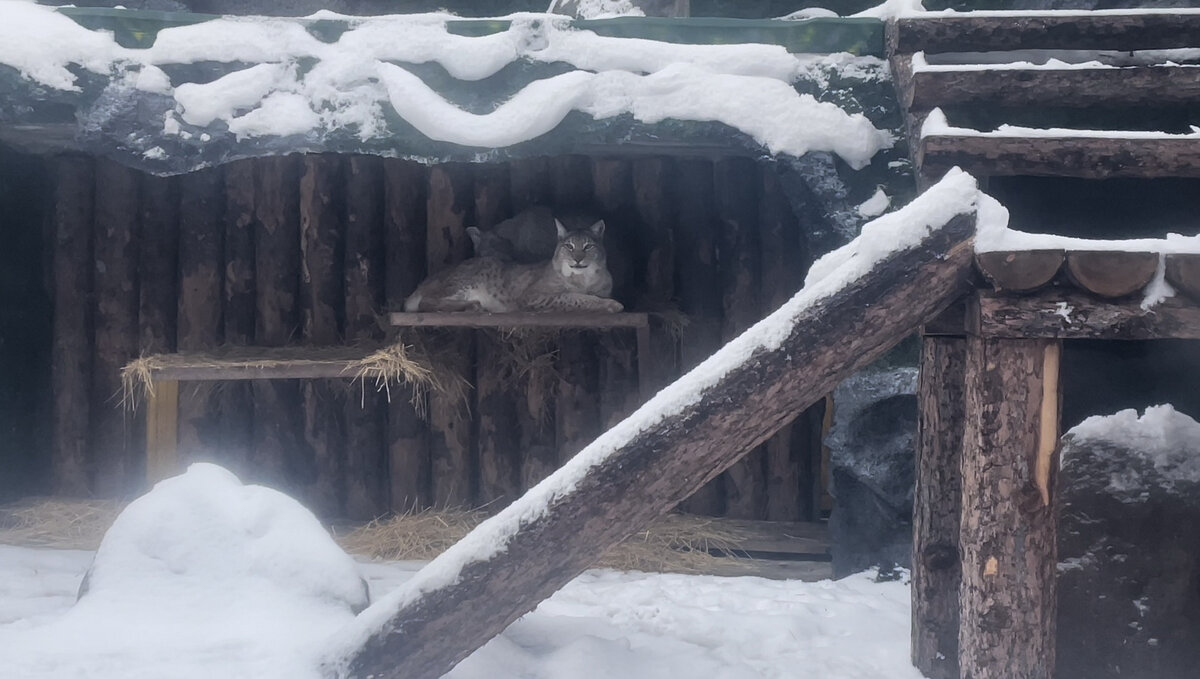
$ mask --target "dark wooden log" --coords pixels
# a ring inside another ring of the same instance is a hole
[[[1192,68],[1180,67],[1146,66],[1142,67],[1050,70],[1042,68],[1014,69],[918,70],[913,75],[911,89],[902,92],[902,104],[910,109],[927,110],[937,107],[986,104],[1086,107],[1149,104],[1157,106],[1188,103],[1200,97],[1200,79]]]
[[[302,280],[300,295],[302,334],[305,344],[326,346],[339,344],[344,311],[342,265],[341,256],[344,250],[344,227],[342,223],[342,162],[336,155],[305,155],[302,162],[299,193],[299,207]],[[306,449],[312,452],[302,493],[307,506],[321,517],[343,517],[342,445],[344,438],[345,384],[326,381],[307,380],[299,384]]]
[[[177,332],[177,351],[211,351],[220,345],[223,335],[223,245],[225,225],[224,220],[223,172],[217,168],[183,175],[179,179],[178,250],[179,292],[176,304]],[[219,399],[225,397],[215,391],[213,385],[191,384],[178,389],[176,429],[180,458],[176,463],[203,458],[212,459],[232,469],[238,469],[244,454],[230,460],[230,453],[213,436],[225,429],[214,419],[220,408]]]
[[[177,288],[182,272],[178,270],[179,238],[179,199],[177,179],[173,177],[157,177],[150,175],[141,175],[141,200],[140,231],[138,236],[139,314],[139,349],[142,355],[174,351],[176,344],[178,295]]]
[[[981,291],[972,299],[968,314],[968,328],[974,334],[987,337],[1133,340],[1169,338],[1193,339],[1200,338],[1200,306],[1178,297],[1170,298],[1144,310],[1138,297],[1119,301],[1110,301],[1072,290],[1050,289],[1028,296],[1009,296]]]
[[[1190,253],[1174,253],[1165,255],[1165,278],[1174,287],[1196,301],[1200,301],[1200,254]]]
[[[914,493],[912,577],[911,584],[912,608],[911,650],[913,665],[928,679],[958,679],[959,591],[960,587],[959,520],[961,508],[961,463],[964,426],[966,339],[961,337],[925,337],[922,342],[918,396],[920,408],[916,446],[916,480]]]
[[[299,182],[300,158],[296,156],[264,157],[255,161],[254,229],[255,313],[254,344],[273,348],[287,344],[297,336],[301,323],[299,298],[302,265],[300,245]],[[251,383],[254,403],[253,442],[253,475],[294,493],[311,456],[306,450],[298,384],[292,381],[256,382]]]
[[[856,283],[797,314],[781,343],[752,350],[748,359],[738,356],[745,347],[729,347],[729,372],[705,385],[701,376],[686,378],[645,406],[661,418],[641,426],[614,432],[605,454],[598,449],[587,452],[588,460],[561,472],[562,494],[549,501],[534,497],[518,501],[489,524],[497,549],[480,549],[469,538],[409,583],[416,595],[406,599],[385,618],[380,610],[357,631],[367,638],[365,645],[347,650],[350,676],[419,679],[438,677],[590,565],[606,549],[680,502],[854,371],[872,361],[961,293],[971,266],[972,219],[963,216],[936,230],[921,246],[897,252]],[[695,397],[685,405],[668,405],[685,393]]]
[[[479,469],[479,484],[477,502],[491,511],[498,511],[518,497],[521,492],[521,439],[518,424],[518,409],[525,394],[514,381],[511,367],[506,369],[506,342],[510,341],[498,333],[481,332],[476,335],[476,356],[477,360],[474,410],[478,428],[477,433]]]
[[[89,495],[92,461],[90,454],[90,420],[93,361],[91,349],[93,311],[91,303],[92,279],[90,263],[94,261],[92,247],[93,198],[95,182],[92,160],[82,156],[60,156],[55,159],[53,283],[54,310],[51,383],[52,397],[52,432],[51,475],[53,492],[57,495],[80,497]]]
[[[717,254],[718,225],[715,220],[713,168],[711,161],[687,159],[676,162],[676,202],[679,227],[675,233],[676,255],[676,289],[681,311],[687,316],[687,324],[681,329],[680,348],[680,368],[690,370],[713,353],[721,344],[723,300]],[[717,516],[725,514],[723,479],[719,479],[701,489],[684,504],[683,510],[695,514]]]
[[[474,169],[474,226],[487,230],[512,215],[510,186],[511,182],[508,165],[494,164],[481,164]]]
[[[1065,254],[1063,250],[1033,250],[1029,251],[1005,251],[981,252],[976,255],[976,265],[997,291],[1019,292],[1027,292],[1039,289],[1052,280],[1064,262]]]
[[[425,188],[428,183],[424,166],[408,161],[384,159],[385,292],[387,309],[399,309],[424,277],[426,262]],[[427,428],[413,404],[413,393],[409,387],[394,387],[390,391],[387,407],[387,429],[390,509],[398,512],[424,509],[431,506],[430,463]]]
[[[121,402],[121,368],[137,354],[138,328],[137,243],[139,187],[138,173],[111,161],[100,160],[96,166],[94,258],[95,328],[93,351],[92,408],[92,434],[95,468],[93,487],[97,495],[110,497],[129,492],[131,481],[138,476],[137,463],[142,456],[130,435],[134,428]]]
[[[386,299],[384,212],[384,176],[381,158],[372,156],[352,156],[348,162],[346,190],[347,201],[345,262],[344,271],[346,319],[346,340],[351,343],[382,339],[383,333],[379,321]],[[359,520],[374,518],[387,512],[390,508],[386,419],[386,395],[370,383],[360,383],[358,392],[346,404],[347,435],[344,454],[345,512],[348,517]]]
[[[1159,255],[1152,252],[1086,251],[1072,251],[1067,254],[1067,272],[1072,281],[1086,290],[1102,297],[1114,299],[1130,295],[1140,290],[1150,283],[1157,270]]]
[[[1200,16],[1189,14],[1132,12],[1127,14],[995,16],[950,16],[899,19],[895,27],[895,37],[890,40],[889,53],[1011,51],[1032,49],[1109,50],[1127,51],[1184,47],[1194,45],[1194,37],[1200,30]]]
[[[962,678],[1052,679],[1055,667],[1056,575],[1056,527],[1054,516],[1053,471],[1059,432],[1058,360],[1062,346],[1057,341],[972,338],[967,340],[960,538],[961,561],[959,664]]]
[[[762,263],[758,216],[761,178],[755,163],[746,159],[733,158],[718,160],[714,166],[715,205],[719,221],[718,245],[722,302],[721,342],[727,343],[742,333],[761,318],[759,291]],[[761,448],[749,453],[730,467],[723,476],[725,515],[731,518],[750,519],[766,519],[767,513],[766,451]]]
[[[428,395],[433,505],[440,507],[464,507],[473,504],[475,493],[475,451],[469,401],[462,403],[444,394],[434,392]],[[464,229],[473,218],[474,191],[470,167],[460,164],[445,164],[430,168],[427,202],[427,272],[432,274],[457,263],[470,254],[470,240]],[[473,385],[473,332],[465,330],[442,330],[424,335],[438,352],[439,366],[447,379],[459,379]]]
[[[979,176],[1017,175],[1075,177],[1088,179],[1174,177],[1200,177],[1200,144],[1189,138],[1048,137],[1008,137],[941,134],[923,137],[919,143],[918,162],[922,172],[932,177],[939,177],[951,168],[957,166]]]
[[[778,521],[819,520],[820,428],[820,416],[810,409],[782,429],[765,443],[767,518]],[[811,264],[801,244],[801,231],[796,217],[783,192],[774,165],[763,165],[757,173],[761,182],[761,198],[759,202],[759,238],[761,267],[759,295],[763,312],[768,313],[778,308],[802,287],[804,272]]]
[[[256,181],[255,160],[243,160],[224,165],[224,306],[223,311],[224,343],[235,346],[254,344],[255,312],[255,247],[254,240]],[[224,464],[244,473],[253,454],[253,434],[254,412],[253,388],[249,383],[242,382],[223,385],[219,392],[216,415],[220,424],[217,448],[222,451]]]
[[[512,211],[515,213],[533,206],[550,204],[552,195],[551,171],[548,158],[542,156],[515,160],[510,165],[510,186]]]

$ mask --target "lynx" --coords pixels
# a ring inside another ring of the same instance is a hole
[[[569,231],[556,219],[557,245],[550,260],[535,264],[511,263],[494,256],[474,257],[426,279],[405,302],[405,311],[482,311],[499,313],[518,311],[586,311],[619,312],[624,307],[608,297],[612,290],[612,278],[606,267],[606,253],[601,241],[606,226],[601,219],[584,231]]]

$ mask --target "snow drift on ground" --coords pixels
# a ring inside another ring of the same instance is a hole
[[[797,92],[792,85],[799,78],[845,61],[845,55],[826,57],[792,55],[778,45],[680,45],[642,39],[604,37],[571,27],[566,16],[539,14],[512,14],[508,30],[474,38],[450,33],[446,24],[457,17],[437,14],[351,18],[323,12],[306,19],[232,17],[162,30],[150,49],[119,47],[110,34],[88,30],[47,8],[24,3],[7,6],[0,27],[0,61],[38,83],[57,90],[79,90],[71,65],[112,77],[117,86],[174,97],[175,106],[162,121],[165,133],[195,136],[217,121],[240,137],[318,135],[344,129],[365,140],[387,134],[387,117],[399,116],[430,138],[474,147],[501,148],[537,137],[557,126],[573,110],[601,119],[626,114],[650,124],[666,119],[721,122],[754,138],[771,153],[799,156],[811,151],[835,152],[853,168],[864,167],[876,152],[893,144],[890,133],[876,129],[867,118]],[[578,70],[530,83],[490,111],[465,111],[428,85],[404,65],[437,63],[459,81],[483,80],[516,61],[569,65]],[[172,83],[158,66],[200,62],[254,64],[205,83]],[[308,31],[307,24],[324,19],[346,20],[349,30],[332,42],[323,42]]]

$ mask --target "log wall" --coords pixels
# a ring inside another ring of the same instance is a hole
[[[140,175],[103,161],[77,156],[58,160],[53,224],[59,314],[54,346],[74,358],[58,362],[53,420],[57,438],[54,477],[61,489],[112,496],[139,492],[144,445],[139,413],[120,410],[117,370],[140,351],[209,350],[224,345],[327,345],[380,339],[384,332],[375,314],[399,307],[424,276],[470,255],[466,226],[490,227],[527,207],[540,204],[604,217],[617,297],[631,310],[673,311],[652,328],[649,356],[638,357],[632,330],[569,331],[537,339],[538,365],[532,378],[513,377],[511,341],[496,331],[419,329],[428,345],[455,350],[440,365],[471,385],[463,400],[433,395],[414,406],[404,388],[386,396],[339,380],[185,383],[180,390],[180,452],[185,460],[217,460],[251,481],[268,483],[291,493],[325,516],[364,519],[390,511],[435,506],[503,506],[643,401],[792,294],[811,261],[802,224],[779,190],[773,167],[744,160],[561,157],[528,159],[507,164],[422,166],[408,161],[357,156],[309,155],[244,161],[168,180]],[[812,416],[804,416],[688,504],[691,511],[778,520],[813,519],[818,469]],[[649,360],[652,384],[638,385],[637,360]],[[95,251],[95,265],[87,269],[82,255]]]

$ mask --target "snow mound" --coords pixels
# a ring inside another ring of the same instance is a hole
[[[1178,412],[1170,403],[1147,408],[1140,417],[1135,409],[1126,409],[1111,415],[1089,417],[1067,432],[1066,436],[1082,449],[1098,444],[1097,449],[1110,450],[1150,463],[1168,486],[1178,482],[1200,483],[1200,423],[1186,414]],[[1061,463],[1064,467],[1070,464],[1072,446],[1065,446]]]
[[[287,677],[299,679],[316,678],[314,649],[367,604],[366,587],[353,560],[336,545],[312,513],[282,493],[261,486],[243,485],[232,473],[212,464],[195,464],[184,474],[164,481],[124,510],[105,536],[86,577],[80,601],[59,619],[29,630],[0,653],[5,677],[52,676],[56,678],[118,676],[130,679],[171,677],[175,679]],[[106,666],[119,660],[121,671],[106,673]]]

